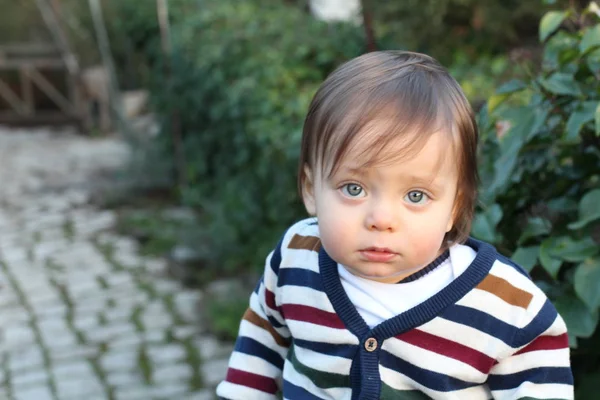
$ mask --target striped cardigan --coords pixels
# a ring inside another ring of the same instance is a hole
[[[365,400],[386,399],[571,399],[574,395],[567,334],[564,322],[548,299],[521,268],[499,254],[490,245],[471,239],[466,244],[478,253],[466,271],[441,291],[421,304],[370,329],[347,297],[339,278],[336,264],[320,245],[318,227],[311,218],[300,222],[290,228],[267,259],[264,275],[251,296],[249,308],[244,315],[226,378],[217,388],[218,398],[231,400],[277,399],[280,390],[286,400],[331,399]]]

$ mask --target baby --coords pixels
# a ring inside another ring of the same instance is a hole
[[[310,218],[291,225],[267,259],[264,274],[250,299],[250,306],[244,316],[225,380],[216,389],[220,399],[277,399],[280,392],[289,400],[336,399],[360,400],[393,399],[572,399],[574,395],[566,325],[551,303],[522,268],[498,253],[491,245],[469,238],[477,187],[477,128],[470,106],[459,85],[438,62],[424,54],[388,51],[368,53],[343,64],[327,78],[313,99],[305,121],[299,167],[299,189]]]

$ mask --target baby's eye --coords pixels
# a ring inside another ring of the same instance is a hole
[[[413,204],[425,204],[429,199],[428,195],[421,191],[416,190],[408,193],[405,198],[408,201]]]
[[[341,189],[343,194],[349,197],[360,197],[364,196],[364,189],[359,185],[354,183],[350,183],[342,186]]]

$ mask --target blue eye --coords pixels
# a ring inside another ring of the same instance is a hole
[[[429,199],[429,197],[424,192],[415,190],[408,193],[405,198],[407,201],[413,204],[422,204],[426,203]]]
[[[349,197],[363,197],[360,195],[364,195],[364,189],[359,185],[354,183],[351,183],[343,185],[341,189],[343,194]]]

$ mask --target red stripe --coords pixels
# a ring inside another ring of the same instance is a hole
[[[281,308],[276,305],[275,298],[275,294],[271,291],[266,288],[265,289],[265,301],[267,306],[271,309],[278,312],[280,314],[282,314],[280,309]]]
[[[283,304],[282,309],[287,320],[294,320],[306,322],[338,329],[345,329],[344,323],[341,320],[337,314],[324,311],[313,307],[295,304]]]
[[[395,337],[398,339],[416,346],[463,362],[469,365],[483,373],[489,373],[490,369],[494,365],[495,359],[483,353],[462,344],[415,329],[413,329]]]
[[[541,336],[537,338],[532,342],[514,354],[516,355],[529,352],[545,350],[553,350],[567,348],[569,347],[568,335],[569,334],[565,333],[557,336]]]
[[[277,394],[278,388],[275,379],[232,368],[229,368],[227,372],[226,381],[236,384],[248,387],[271,394]]]

